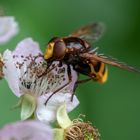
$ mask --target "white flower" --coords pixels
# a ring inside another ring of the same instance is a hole
[[[53,140],[53,132],[52,128],[49,127],[49,126],[37,121],[24,121],[22,122],[18,122],[11,124],[5,126],[4,128],[0,129],[0,140]]]
[[[33,100],[37,102],[36,108],[34,107],[36,109],[35,114],[36,118],[44,122],[48,122],[53,121],[56,119],[56,111],[59,106],[65,102],[67,106],[66,106],[68,112],[73,110],[79,103],[78,99],[74,95],[73,102],[71,102],[71,95],[72,95],[75,83],[77,80],[77,74],[71,67],[72,71],[72,81],[69,85],[58,92],[47,102],[46,106],[45,103],[49,96],[56,90],[61,87],[68,82],[67,69],[67,65],[64,65],[60,67],[56,67],[52,70],[46,74],[43,73],[46,72],[46,64],[44,64],[44,59],[40,56],[41,52],[38,43],[34,42],[31,38],[27,38],[19,43],[16,48],[13,52],[6,50],[3,55],[4,62],[5,68],[4,66],[3,72],[8,83],[10,88],[17,97],[21,97],[28,94],[36,98]],[[58,65],[58,62],[54,62],[51,68],[54,66]]]
[[[18,25],[14,18],[15,17],[9,16],[0,16],[0,44],[7,42],[13,37],[17,34],[19,29],[18,30]]]

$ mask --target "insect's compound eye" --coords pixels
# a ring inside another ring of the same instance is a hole
[[[49,43],[46,49],[44,57],[46,60],[51,59],[49,58],[53,57],[54,46],[54,42],[50,42],[52,43]]]
[[[60,41],[55,42],[54,46],[53,57],[57,60],[61,60],[65,55],[66,50],[66,46],[63,40],[58,40]]]

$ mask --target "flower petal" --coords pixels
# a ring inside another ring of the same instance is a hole
[[[78,106],[79,102],[76,96],[74,96],[72,103],[71,100],[71,93],[57,93],[53,96],[50,99],[47,103],[47,105],[45,105],[45,103],[47,99],[51,94],[52,93],[47,93],[46,95],[42,96],[39,98],[38,99],[38,104],[36,114],[37,119],[38,119],[43,122],[52,122],[56,120],[56,114],[57,110],[62,104],[66,103],[66,108],[69,113],[71,111]]]
[[[13,55],[15,59],[15,61],[20,63],[24,62],[25,59],[29,60],[30,58],[28,57],[33,56],[37,56],[38,54],[42,54],[40,48],[39,49],[39,44],[37,42],[33,41],[33,39],[29,37],[30,38],[26,38],[17,44],[16,48],[13,52]]]
[[[49,140],[53,140],[53,130],[48,126],[40,122],[34,121],[24,121],[22,122],[17,122],[6,126],[2,129],[0,131],[0,140],[13,140],[11,139],[18,140],[46,140],[46,139]]]
[[[7,81],[9,85],[9,86],[15,95],[19,97],[21,95],[19,89],[19,79],[16,67],[13,60],[12,53],[11,51],[7,50],[6,50],[3,55],[4,66],[3,69],[4,76]]]
[[[8,16],[1,16],[0,19],[0,44],[4,43],[8,41],[14,36],[17,34],[19,29],[18,30],[18,25],[14,18],[15,17],[10,16],[12,17]]]
[[[38,54],[42,54],[40,48],[39,49],[39,44],[37,42],[33,41],[33,39],[29,37],[30,38],[26,38],[17,44],[16,48],[13,52],[12,54],[13,56],[15,65],[16,65],[19,72],[20,73],[22,67],[23,73],[25,72],[23,71],[27,69],[27,67],[34,58],[34,57],[40,55]],[[35,60],[39,63],[41,60],[42,62],[42,57],[39,57]]]
[[[40,54],[41,54],[41,52],[38,43],[34,42],[31,38],[26,38],[17,45],[16,49],[12,52],[8,50],[5,51],[3,56],[5,68],[4,67],[4,72],[5,78],[7,81],[11,89],[16,96],[21,96],[20,89],[19,90],[20,85],[20,81],[21,75],[24,75],[25,71],[26,71],[29,64],[31,62],[32,56],[36,56]],[[38,58],[37,60],[38,62],[42,61],[42,58]]]
[[[39,47],[39,44],[37,42],[33,41],[34,40],[30,37],[28,38],[26,38],[17,44],[16,48],[13,52],[13,55],[23,56],[22,55],[26,57],[27,56],[31,55],[35,56],[41,53],[41,51]]]

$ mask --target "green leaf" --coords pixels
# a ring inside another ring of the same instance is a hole
[[[36,109],[37,104],[36,99],[35,97],[29,94],[26,94],[21,97],[22,98],[21,101],[22,99],[21,108],[21,120],[26,120],[32,117]]]
[[[57,121],[61,128],[65,129],[71,125],[72,123],[72,122],[69,117],[66,110],[66,105],[64,104],[60,106],[57,111]]]
[[[62,129],[53,129],[54,131],[54,136],[53,140],[64,140],[64,130]]]

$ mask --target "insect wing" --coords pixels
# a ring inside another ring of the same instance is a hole
[[[93,23],[82,27],[71,34],[70,36],[74,37],[78,37],[89,42],[94,42],[98,40],[102,35],[104,31],[104,24],[99,22],[95,22],[97,23]]]
[[[113,65],[111,66],[119,67],[119,68],[133,72],[139,73],[140,75],[140,70],[135,68],[131,66],[126,64],[127,63],[117,61],[116,59],[108,57],[104,55],[102,55],[95,53],[84,53],[80,55],[82,57],[91,61],[91,62],[98,61],[102,62],[106,64]]]

